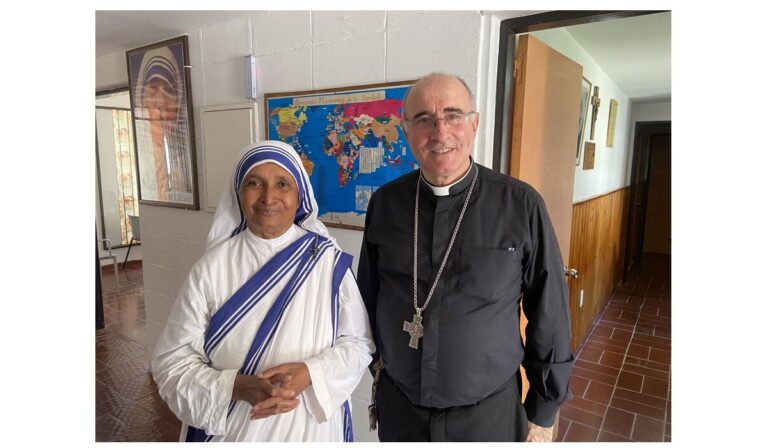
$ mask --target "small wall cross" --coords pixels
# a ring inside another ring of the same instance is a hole
[[[600,103],[599,92],[599,86],[594,86],[594,93],[591,99],[592,108],[591,127],[589,140],[594,140],[595,124],[596,126],[597,115]]]

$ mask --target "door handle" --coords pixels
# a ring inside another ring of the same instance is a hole
[[[566,266],[564,266],[564,273],[566,277],[570,277],[574,279],[578,279],[578,272],[576,269],[570,268],[570,269]]]

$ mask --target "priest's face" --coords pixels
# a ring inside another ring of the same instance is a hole
[[[470,160],[479,121],[478,113],[472,113],[472,103],[469,93],[461,82],[454,78],[442,75],[434,75],[423,79],[413,86],[407,98],[407,102],[404,106],[404,113],[406,121],[405,134],[411,149],[418,162],[427,181],[437,186],[447,185],[456,181],[466,173],[470,165]]]
[[[298,209],[298,189],[295,181],[288,171],[274,163],[268,162],[254,167],[248,172],[243,181],[241,188],[241,208],[246,219],[249,230],[259,237],[266,239],[276,238],[286,232],[292,225]]]

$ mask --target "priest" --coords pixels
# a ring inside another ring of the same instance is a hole
[[[557,408],[567,399],[572,359],[567,295],[560,250],[542,198],[531,186],[478,165],[471,156],[480,119],[469,87],[457,76],[434,73],[419,79],[404,97],[403,126],[408,143],[421,167],[379,188],[372,196],[368,206],[357,279],[368,313],[377,349],[372,366],[375,378],[371,418],[382,441],[550,441]],[[520,303],[528,319],[525,345],[520,337]],[[531,385],[523,404],[521,396],[521,364]]]

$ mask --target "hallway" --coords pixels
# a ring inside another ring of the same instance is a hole
[[[671,385],[670,378],[671,322],[670,255],[645,254],[630,274],[628,283],[616,289],[577,356],[571,382],[572,398],[561,408],[558,441],[671,441]],[[130,262],[127,269],[119,271],[120,293],[116,292],[112,268],[103,268],[105,328],[96,331],[96,441],[178,441],[180,423],[160,398],[149,373],[149,355],[146,351],[143,275],[140,262]]]
[[[573,396],[560,410],[559,441],[671,441],[671,257],[667,255],[645,253],[629,274],[627,283],[616,289],[577,355],[570,386]]]

